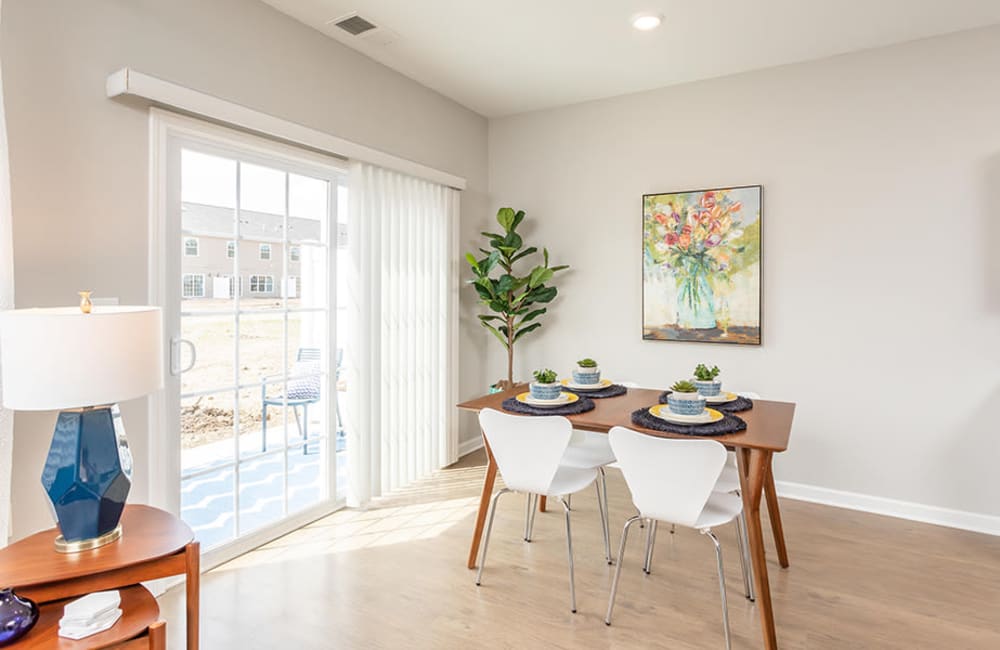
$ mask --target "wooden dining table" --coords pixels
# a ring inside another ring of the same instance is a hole
[[[748,424],[743,432],[709,437],[736,451],[756,590],[756,604],[759,611],[764,647],[770,650],[778,647],[768,575],[760,510],[762,501],[766,500],[779,563],[783,569],[789,566],[772,470],[772,456],[788,448],[795,408],[794,403],[754,399],[752,410],[736,414]],[[629,388],[623,396],[593,400],[596,408],[584,413],[567,416],[575,429],[606,433],[614,426],[622,426],[657,437],[689,439],[696,436],[671,433],[639,427],[631,423],[631,412],[657,404],[662,390]],[[488,462],[468,559],[468,569],[475,569],[485,521],[496,478],[497,465],[486,443]],[[457,404],[459,409],[477,412],[487,408],[503,411],[502,401],[528,389],[523,383],[510,390],[487,395]],[[544,511],[544,497],[538,506]]]

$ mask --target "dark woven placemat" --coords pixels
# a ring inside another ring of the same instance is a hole
[[[557,407],[535,407],[518,401],[513,397],[507,399],[502,402],[502,408],[507,411],[521,414],[547,416],[548,415],[573,415],[582,413],[595,409],[595,404],[591,399],[583,397],[573,403]]]
[[[599,399],[619,396],[624,395],[627,391],[627,387],[617,384],[613,384],[605,388],[598,390],[579,390],[564,386],[562,390],[576,394],[582,397],[595,398]]]
[[[725,414],[722,420],[712,423],[688,425],[668,422],[651,414],[648,408],[643,408],[635,411],[631,414],[631,423],[645,428],[673,433],[697,436],[709,436],[730,434],[746,430],[747,424],[740,418],[731,414]]]
[[[737,399],[730,402],[717,404],[707,403],[707,407],[726,413],[735,413],[747,411],[753,409],[753,403],[751,399],[737,395]],[[666,389],[659,397],[659,403],[663,404],[667,404],[667,397],[672,391]]]

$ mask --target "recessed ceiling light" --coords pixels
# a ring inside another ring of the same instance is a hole
[[[632,21],[633,28],[643,31],[649,31],[658,27],[662,21],[663,15],[651,13],[644,13],[633,16]]]

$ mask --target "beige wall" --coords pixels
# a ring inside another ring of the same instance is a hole
[[[147,302],[147,111],[141,105],[106,99],[104,80],[110,72],[126,66],[467,178],[469,187],[462,197],[462,247],[481,229],[487,202],[487,124],[484,118],[349,49],[254,0],[45,0],[9,0],[3,3],[2,63],[10,146],[14,222],[16,298],[19,307],[71,304],[76,290],[84,288],[134,304]],[[15,459],[13,493],[13,533],[16,538],[52,524],[38,479],[56,414],[18,413],[15,420]],[[124,404],[123,412],[137,462],[132,500],[143,501],[148,491],[148,432],[143,401]],[[467,329],[461,341],[461,396],[477,393],[486,380],[480,369],[481,332]],[[477,435],[475,428],[465,427],[465,435]],[[463,305],[463,318],[468,319],[470,305]]]
[[[728,386],[799,403],[791,448],[777,460],[777,479],[993,516],[1000,515],[1000,443],[994,414],[1000,395],[1000,258],[994,249],[1000,239],[1000,28],[990,28],[883,49],[490,121],[490,192],[498,201],[525,209],[535,225],[529,241],[549,247],[556,262],[574,266],[560,283],[561,294],[541,335],[525,339],[519,375],[543,364],[567,372],[572,361],[584,355],[597,358],[608,377],[662,386],[689,373],[698,361],[720,364]],[[764,185],[763,254],[763,346],[753,347],[641,341],[640,197],[643,193],[755,183]],[[496,375],[502,360],[495,353],[490,366]]]

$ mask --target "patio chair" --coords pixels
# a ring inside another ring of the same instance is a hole
[[[262,377],[261,395],[262,401],[262,453],[267,451],[267,409],[269,405],[291,407],[293,412],[300,435],[304,442],[308,440],[308,407],[321,399],[321,380],[320,373],[321,353],[318,348],[299,348],[295,362],[291,369],[287,383],[286,395],[267,396],[267,383],[270,377]],[[303,444],[303,453],[308,455],[308,444]],[[303,413],[300,420],[298,409],[301,405]]]

